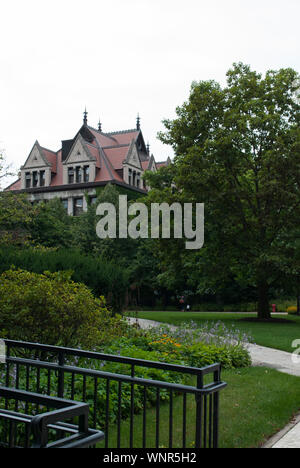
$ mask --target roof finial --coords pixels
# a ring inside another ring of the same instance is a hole
[[[138,112],[136,124],[136,129],[139,130],[140,130],[140,117]]]
[[[98,131],[101,132],[102,132],[102,125],[99,117],[98,127]]]
[[[146,148],[148,156],[149,154],[150,156],[150,145],[148,141]]]
[[[86,125],[87,125],[87,117],[88,113],[86,109],[86,106],[85,108],[84,115],[83,124]]]

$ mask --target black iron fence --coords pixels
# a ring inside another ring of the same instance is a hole
[[[89,425],[92,429],[104,431],[103,447],[108,448],[117,447],[138,448],[181,447],[218,448],[219,418],[219,393],[226,385],[221,379],[221,365],[216,364],[202,368],[196,368],[87,351],[32,343],[5,340],[6,348],[6,364],[0,365],[0,384],[8,388],[41,394],[51,397],[87,403],[89,407]],[[109,362],[115,366],[117,372],[101,370]],[[167,373],[168,381],[157,379],[160,372]],[[148,378],[152,371],[154,378]],[[142,376],[147,370],[147,378]]]
[[[88,420],[89,408],[87,404],[62,399],[4,387],[0,387],[0,447],[5,448],[58,448],[62,447],[67,448],[84,448],[93,446],[105,436],[101,431],[93,430],[88,427]],[[72,424],[64,421],[72,421]],[[77,424],[73,423],[77,420]]]

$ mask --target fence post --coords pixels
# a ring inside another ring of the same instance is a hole
[[[213,394],[213,448],[218,448],[219,430],[219,391],[218,391]],[[218,370],[214,372],[214,382],[216,383],[220,382],[221,376],[221,368],[220,366]]]
[[[203,397],[201,393],[197,393],[196,396],[196,425],[195,448],[201,448],[202,426],[202,401]],[[197,376],[197,389],[202,389],[203,387],[203,377],[201,372]]]

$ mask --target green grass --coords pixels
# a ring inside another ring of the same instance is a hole
[[[220,403],[220,421],[219,446],[225,448],[243,448],[260,447],[266,440],[285,426],[300,409],[300,378],[283,374],[275,370],[258,367],[232,370],[223,372],[222,378],[229,385],[221,392]],[[182,396],[177,396],[174,400],[174,448],[181,446],[182,438]],[[195,397],[189,396],[187,402],[187,418],[188,424],[187,447],[193,447],[195,439]],[[160,421],[161,447],[168,447],[169,421],[169,404],[161,404]],[[155,448],[155,435],[156,421],[155,408],[150,408],[147,412],[147,448]],[[136,415],[134,419],[134,447],[142,447],[142,415]],[[122,421],[121,432],[121,446],[129,448],[129,420]],[[117,427],[112,426],[109,432],[109,448],[116,448]],[[104,444],[99,444],[100,449]]]
[[[243,332],[247,332],[253,337],[256,344],[273,348],[289,352],[293,352],[292,343],[295,339],[300,339],[300,317],[297,316],[279,315],[274,316],[277,318],[283,318],[289,321],[289,323],[277,323],[247,322],[241,319],[248,317],[253,317],[253,314],[226,313],[202,312],[160,312],[156,311],[146,312],[142,311],[138,313],[138,317],[176,325],[186,321],[192,320],[200,324],[208,321],[215,322],[220,320],[229,326],[233,324]]]

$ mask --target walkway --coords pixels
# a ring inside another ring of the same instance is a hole
[[[281,372],[300,377],[300,356],[296,356],[299,362],[293,362],[291,353],[278,350],[253,344],[247,345],[252,361],[252,366],[262,366],[276,369]],[[300,417],[298,417],[281,431],[269,440],[265,446],[265,448],[300,448]],[[137,319],[130,317],[128,319],[129,323],[133,324],[137,322],[141,328],[146,329],[161,325],[161,323],[155,321],[143,319]],[[169,325],[170,329],[176,329],[175,325]]]

